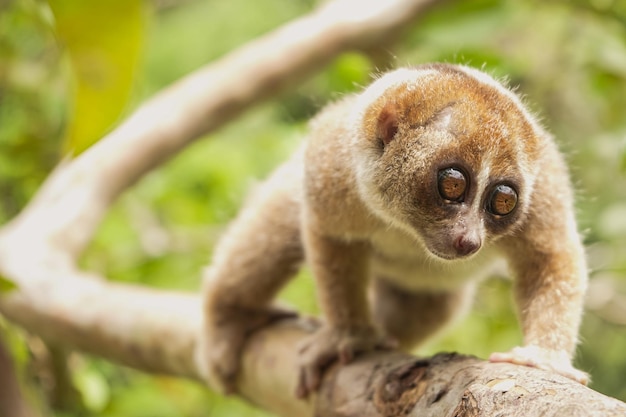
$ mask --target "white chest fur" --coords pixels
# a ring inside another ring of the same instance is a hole
[[[501,259],[497,252],[488,248],[483,248],[474,256],[469,259],[450,261],[440,259],[429,253],[422,244],[403,232],[395,229],[386,229],[375,232],[370,238],[372,249],[371,269],[373,277],[388,280],[403,288],[410,290],[452,290],[457,289],[469,282],[486,277],[492,273]]]

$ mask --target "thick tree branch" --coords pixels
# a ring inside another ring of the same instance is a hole
[[[624,416],[626,405],[591,390],[566,378],[539,370],[507,364],[491,364],[474,358],[454,355],[440,355],[428,360],[419,360],[409,355],[393,352],[375,354],[358,360],[350,366],[332,368],[327,374],[319,396],[308,401],[297,400],[293,395],[298,377],[298,359],[295,347],[306,335],[306,331],[296,322],[284,322],[255,334],[247,345],[240,382],[240,390],[244,397],[266,409],[285,416],[313,416],[315,407],[319,416],[432,416],[453,415],[457,416],[500,415],[529,417],[546,415],[589,416]],[[43,279],[34,283],[52,290],[46,295],[35,289],[28,289],[26,296],[12,297],[0,303],[0,311],[32,331],[53,342],[80,349],[141,370],[199,379],[199,373],[194,360],[194,352],[200,327],[201,313],[198,296],[161,292],[124,285],[116,285],[94,280],[71,270],[50,278],[61,280],[53,284],[47,281],[45,268],[33,268],[31,272]]]
[[[156,291],[140,287],[110,283],[100,277],[78,270],[76,260],[112,201],[148,171],[162,163],[196,138],[218,127],[261,100],[300,81],[344,50],[374,46],[411,22],[433,0],[393,0],[385,1],[338,0],[238,49],[221,60],[182,79],[147,102],[114,132],[76,159],[60,165],[20,216],[0,230],[0,275],[13,281],[20,287],[12,293],[0,295],[0,313],[30,331],[58,344],[90,352],[142,370],[199,379],[194,353],[202,315],[197,296]],[[306,334],[297,325],[286,323],[255,334],[247,346],[240,383],[242,396],[281,415],[311,416],[316,405],[321,416],[346,415],[475,415],[497,409],[506,415],[516,415],[512,406],[529,416],[553,412],[555,404],[569,408],[567,415],[624,415],[624,405],[567,380],[540,371],[503,364],[488,364],[471,358],[439,356],[430,362],[420,362],[409,356],[393,352],[367,357],[350,366],[331,370],[318,398],[305,403],[292,396],[297,378],[297,353],[293,347]],[[593,406],[578,405],[580,400]]]

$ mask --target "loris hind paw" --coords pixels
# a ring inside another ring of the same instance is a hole
[[[279,320],[298,316],[295,312],[276,308],[268,309],[248,309],[236,308],[219,314],[219,318],[215,315],[207,319],[204,332],[200,340],[200,345],[196,352],[198,364],[204,378],[212,388],[225,395],[232,394],[237,391],[237,379],[240,368],[241,357],[247,338],[255,331]]]
[[[343,364],[351,362],[357,354],[375,350],[391,349],[398,345],[395,341],[382,336],[372,326],[357,326],[345,329],[340,329],[328,326],[323,326],[302,342],[299,349],[300,359],[300,371],[299,382],[296,392],[297,398],[305,398],[319,388],[324,371],[334,362],[338,360]]]
[[[532,367],[556,373],[576,381],[582,384],[587,385],[589,381],[589,376],[588,374],[573,367],[570,362],[569,355],[565,352],[545,349],[532,345],[516,347],[508,352],[502,353],[491,353],[489,360],[492,362],[505,362]]]

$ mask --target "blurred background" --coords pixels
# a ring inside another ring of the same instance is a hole
[[[306,132],[306,121],[324,104],[366,84],[379,69],[435,61],[470,64],[509,81],[554,134],[566,154],[578,192],[578,216],[588,249],[592,279],[576,365],[592,374],[591,388],[626,401],[626,2],[619,0],[471,0],[445,2],[430,11],[395,43],[367,52],[341,55],[328,68],[298,88],[258,106],[224,128],[193,145],[141,181],[113,206],[81,264],[114,280],[172,289],[198,290],[202,265],[210,261],[212,247],[236,212],[248,190],[297,147]],[[315,8],[317,0],[106,0],[85,2],[78,0],[0,0],[0,224],[18,214],[56,164],[70,152],[78,153],[103,136],[144,99],[171,82],[252,39]],[[191,382],[148,375],[75,353],[69,355],[69,379],[74,385],[65,393],[72,401],[57,398],[55,369],[42,343],[0,318],[0,336],[11,353],[28,399],[42,416],[169,417],[211,415],[248,417],[269,415],[235,399],[224,399]],[[521,341],[508,280],[497,278],[482,285],[471,316],[417,353],[426,354],[447,350],[487,357],[491,351],[507,349]],[[282,293],[283,300],[308,313],[317,313],[313,282],[305,269]]]

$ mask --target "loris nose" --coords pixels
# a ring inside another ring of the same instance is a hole
[[[454,243],[454,247],[458,255],[462,256],[466,256],[476,252],[480,249],[481,245],[481,238],[469,235],[461,235],[455,239]]]

